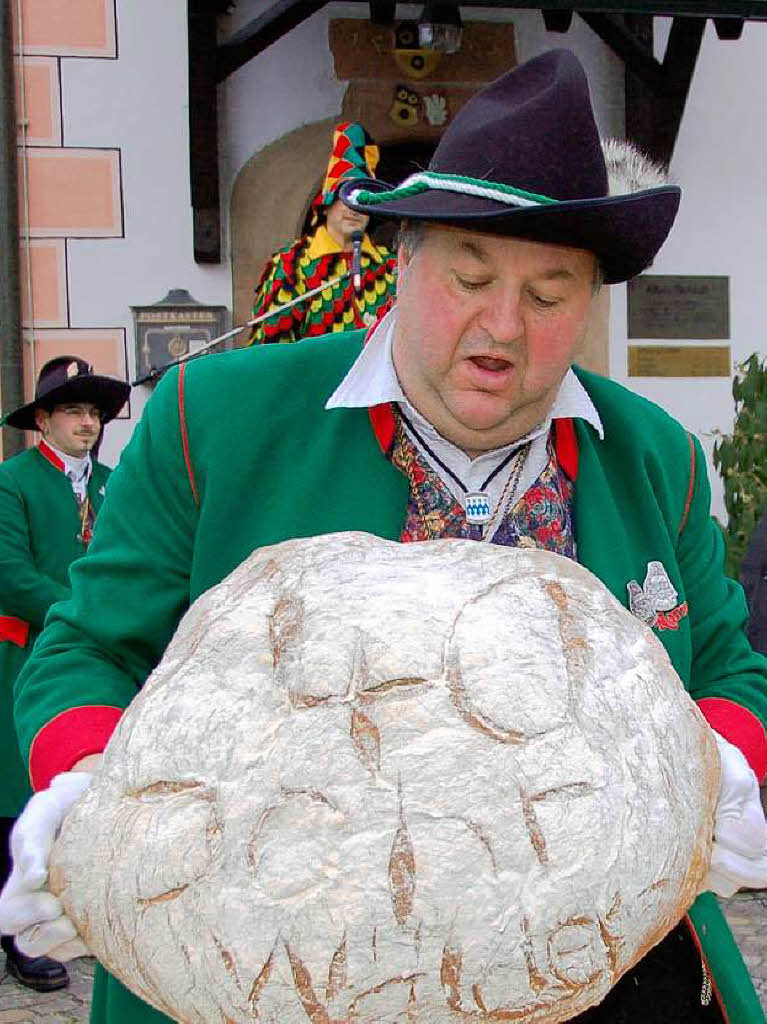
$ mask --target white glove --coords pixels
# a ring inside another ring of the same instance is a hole
[[[68,811],[90,785],[92,774],[77,771],[59,774],[52,779],[49,788],[34,795],[29,801],[12,829],[11,836],[12,872],[0,895],[0,934],[14,934],[16,947],[27,956],[36,957],[46,955],[63,962],[90,952],[79,937],[72,921],[65,915],[60,901],[44,888],[48,875],[48,863],[53,844]]]
[[[714,731],[721,763],[720,791],[715,811],[714,842],[709,872],[704,887],[723,897],[732,896],[740,887],[767,888],[767,825],[761,803],[757,778],[741,751]]]

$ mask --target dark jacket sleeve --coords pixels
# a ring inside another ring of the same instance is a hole
[[[24,498],[12,474],[7,472],[0,475],[0,605],[5,613],[25,620],[36,630],[42,629],[44,619],[51,605],[70,596],[69,588],[39,571],[35,564],[31,547],[27,513]]]

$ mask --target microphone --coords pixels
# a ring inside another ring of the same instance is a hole
[[[355,231],[352,235],[352,267],[353,285],[356,292],[361,292],[361,250],[363,235],[362,231]]]

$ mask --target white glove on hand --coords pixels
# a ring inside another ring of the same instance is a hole
[[[720,791],[715,811],[714,840],[710,869],[704,887],[723,897],[732,896],[740,887],[759,888],[767,887],[767,825],[761,803],[757,778],[741,751],[714,731],[721,763]]]
[[[48,875],[48,863],[53,844],[66,814],[91,783],[91,773],[78,771],[59,774],[53,778],[48,789],[39,792],[30,799],[11,831],[12,872],[0,895],[0,934],[14,934],[16,947],[27,956],[36,957],[46,955],[63,962],[79,956],[88,955],[89,951],[78,935],[73,923],[64,913],[60,901],[44,888]]]

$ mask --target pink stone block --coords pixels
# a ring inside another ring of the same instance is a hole
[[[65,242],[61,239],[33,239],[28,243],[21,242],[21,271],[22,312],[24,326],[47,327],[68,327],[68,313]]]
[[[26,0],[16,0],[14,7],[21,1],[22,16],[21,25],[23,53],[59,55],[105,57],[116,58],[116,29],[114,0]],[[13,21],[18,22],[18,12]]]
[[[75,148],[43,149],[26,149],[28,192],[29,232],[32,237],[113,237],[123,235],[119,150],[79,149]],[[20,225],[26,224],[27,214],[23,186],[20,190]],[[23,165],[20,169],[20,182],[24,182]]]
[[[60,88],[57,59],[48,57],[26,57],[15,61],[16,112],[18,124],[18,142],[34,146],[60,146],[62,141],[61,122]],[[26,120],[26,134],[23,129],[23,120]]]

